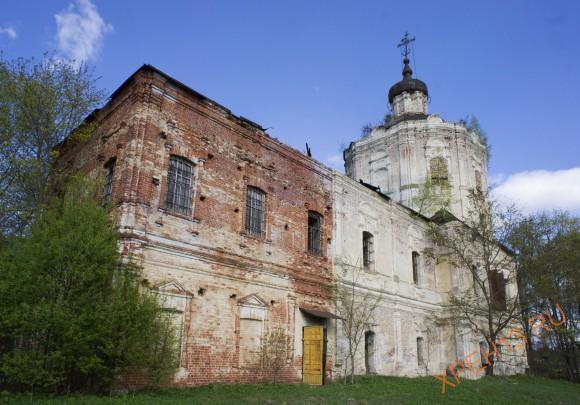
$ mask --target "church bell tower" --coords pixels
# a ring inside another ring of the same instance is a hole
[[[402,79],[390,87],[388,94],[388,100],[392,116],[391,120],[373,128],[370,133],[351,143],[349,147],[344,153],[346,174],[357,181],[361,180],[379,189],[384,194],[406,206],[430,217],[437,208],[435,204],[425,211],[423,206],[417,205],[425,186],[430,186],[437,200],[459,218],[466,218],[469,210],[469,192],[474,189],[487,190],[487,147],[477,133],[462,123],[446,121],[439,116],[428,112],[429,92],[426,83],[414,77],[410,64],[410,45],[416,40],[405,33],[398,46],[401,50],[403,66]]]

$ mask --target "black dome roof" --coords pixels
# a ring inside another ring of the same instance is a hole
[[[395,97],[405,92],[411,92],[419,91],[428,96],[428,89],[426,83],[418,79],[412,78],[412,71],[409,65],[409,59],[405,58],[404,60],[403,79],[392,86],[389,91],[388,95],[389,103],[392,103]]]

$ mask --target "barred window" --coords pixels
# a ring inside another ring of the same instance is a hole
[[[437,157],[431,159],[429,163],[430,169],[430,175],[432,183],[440,185],[448,180],[448,169],[446,160],[442,157]]]
[[[246,218],[246,230],[249,234],[261,237],[265,237],[265,220],[266,198],[266,193],[255,187],[248,186],[247,191]]]
[[[322,216],[316,212],[312,211],[308,211],[308,251],[313,254],[318,255],[322,255]]]
[[[106,175],[105,173],[105,181],[103,189],[103,194],[102,203],[104,207],[109,204],[111,200],[112,193],[112,189],[114,174],[114,170],[116,161],[114,158],[110,160],[105,164]]]
[[[173,212],[188,216],[192,214],[192,203],[194,172],[194,167],[193,163],[181,157],[171,155],[170,160],[167,181],[167,185],[166,208]]]
[[[363,231],[363,266],[368,269],[374,262],[374,239],[373,235],[369,232]]]
[[[420,256],[418,252],[414,251],[412,253],[412,260],[413,280],[414,284],[419,284],[419,266]]]

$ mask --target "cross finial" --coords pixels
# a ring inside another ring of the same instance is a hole
[[[406,32],[405,33],[399,44],[397,46],[398,48],[402,48],[401,50],[403,58],[407,60],[410,52],[409,49],[409,44],[410,44],[415,41],[415,37],[410,38],[409,34],[410,33]]]

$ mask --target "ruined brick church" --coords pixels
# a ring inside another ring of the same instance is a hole
[[[369,322],[357,358],[357,373],[416,376],[438,373],[454,360],[479,347],[479,337],[451,328],[436,327],[429,322],[432,314],[441,312],[453,289],[470,287],[470,281],[448,263],[432,260],[422,253],[432,246],[424,231],[437,218],[417,214],[414,204],[420,185],[427,180],[448,182],[452,212],[458,219],[466,216],[468,190],[487,187],[487,147],[472,130],[428,112],[428,85],[412,76],[409,60],[404,58],[403,79],[392,86],[387,95],[393,119],[352,143],[344,152],[346,175],[331,169],[312,158],[269,136],[260,125],[236,114],[151,65],[143,65],[112,94],[107,104],[87,118],[98,125],[88,142],[67,141],[62,146],[58,165],[104,177],[103,199],[117,208],[123,251],[140,265],[144,284],[158,295],[172,318],[179,341],[179,366],[171,384],[189,386],[210,383],[258,382],[268,378],[269,369],[261,367],[262,340],[273,330],[282,330],[288,338],[281,380],[320,384],[345,373],[345,346],[342,322],[329,291],[349,269],[362,269],[357,288],[384,296],[377,312]],[[522,373],[526,366],[523,353],[519,365],[499,368],[504,373]],[[507,283],[506,295],[515,296],[517,286]]]

